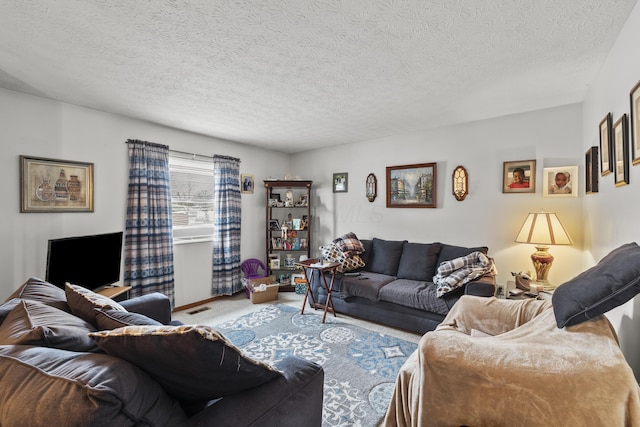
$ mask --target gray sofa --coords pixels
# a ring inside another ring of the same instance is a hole
[[[406,241],[394,241],[374,238],[361,241],[365,251],[360,255],[365,266],[352,272],[359,275],[336,274],[332,295],[332,300],[335,311],[382,324],[422,334],[435,329],[458,299],[465,294],[488,297],[493,296],[495,291],[495,278],[491,273],[473,280],[441,297],[436,296],[436,286],[432,281],[439,265],[443,262],[466,256],[477,251],[487,254],[488,247],[464,247],[441,243],[413,243]],[[325,304],[327,297],[320,273],[316,270],[311,277],[311,288],[315,301],[321,304]]]
[[[206,326],[164,325],[171,322],[171,306],[167,297],[158,292],[118,303],[77,287],[62,289],[36,278],[31,278],[0,305],[0,425],[5,426],[277,426],[321,426],[324,372],[321,366],[297,357],[286,358],[272,367],[244,357],[239,350]],[[211,353],[221,353],[217,360]]]

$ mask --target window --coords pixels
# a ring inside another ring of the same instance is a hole
[[[184,154],[177,152],[170,152],[169,163],[171,187],[173,234],[174,243],[186,243],[212,240],[213,236],[214,198],[213,165],[211,157]]]

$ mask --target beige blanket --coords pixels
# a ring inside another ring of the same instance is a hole
[[[440,326],[422,337],[418,348],[405,363],[398,376],[393,396],[384,421],[384,426],[607,426],[640,426],[640,391],[631,369],[620,350],[615,332],[607,319],[602,316],[579,325],[557,329],[551,301],[527,300],[509,300],[463,296],[454,306]]]

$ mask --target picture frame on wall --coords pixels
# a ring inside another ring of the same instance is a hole
[[[387,189],[387,208],[435,208],[437,204],[437,162],[397,166],[386,167]]]
[[[254,192],[254,175],[250,174],[241,174],[241,192],[244,193],[249,194],[253,194]]]
[[[585,156],[585,193],[588,194],[596,193],[599,191],[598,187],[599,183],[598,174],[598,146],[592,146],[586,151]]]
[[[632,165],[640,164],[640,81],[630,90],[630,138],[632,150]]]
[[[336,193],[344,192],[348,192],[348,173],[333,173],[333,192]]]
[[[627,114],[625,113],[613,124],[613,141],[614,151],[613,162],[615,167],[614,170],[614,179],[616,187],[623,186],[629,184],[629,151]]]
[[[613,152],[612,145],[613,140],[612,135],[612,114],[610,111],[601,121],[599,125],[600,155],[600,161],[601,175],[605,176],[613,172],[613,163],[611,159],[612,153]]]
[[[543,197],[561,198],[566,197],[577,197],[579,180],[578,173],[578,166],[564,166],[560,167],[543,168]]]
[[[20,155],[20,183],[21,203],[20,212],[27,213],[94,212],[94,164],[92,163],[36,157]]]
[[[503,176],[502,193],[535,193],[536,185],[536,160],[520,160],[518,161],[507,161],[503,163]]]

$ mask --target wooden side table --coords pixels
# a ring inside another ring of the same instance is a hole
[[[311,304],[314,309],[323,308],[324,312],[322,320],[322,323],[325,323],[327,312],[330,310],[336,318],[336,314],[332,302],[332,290],[334,283],[337,270],[341,263],[334,262],[319,264],[317,259],[309,259],[295,264],[302,267],[305,277],[307,283],[305,295],[302,306],[301,314],[304,314],[304,311],[308,296],[311,300]],[[318,271],[321,277],[321,282],[326,290],[327,292],[327,299],[324,305],[317,303],[314,298],[311,289],[311,282],[310,277],[313,277],[313,271]],[[330,283],[327,283],[327,279],[325,273],[329,272],[331,276]]]

